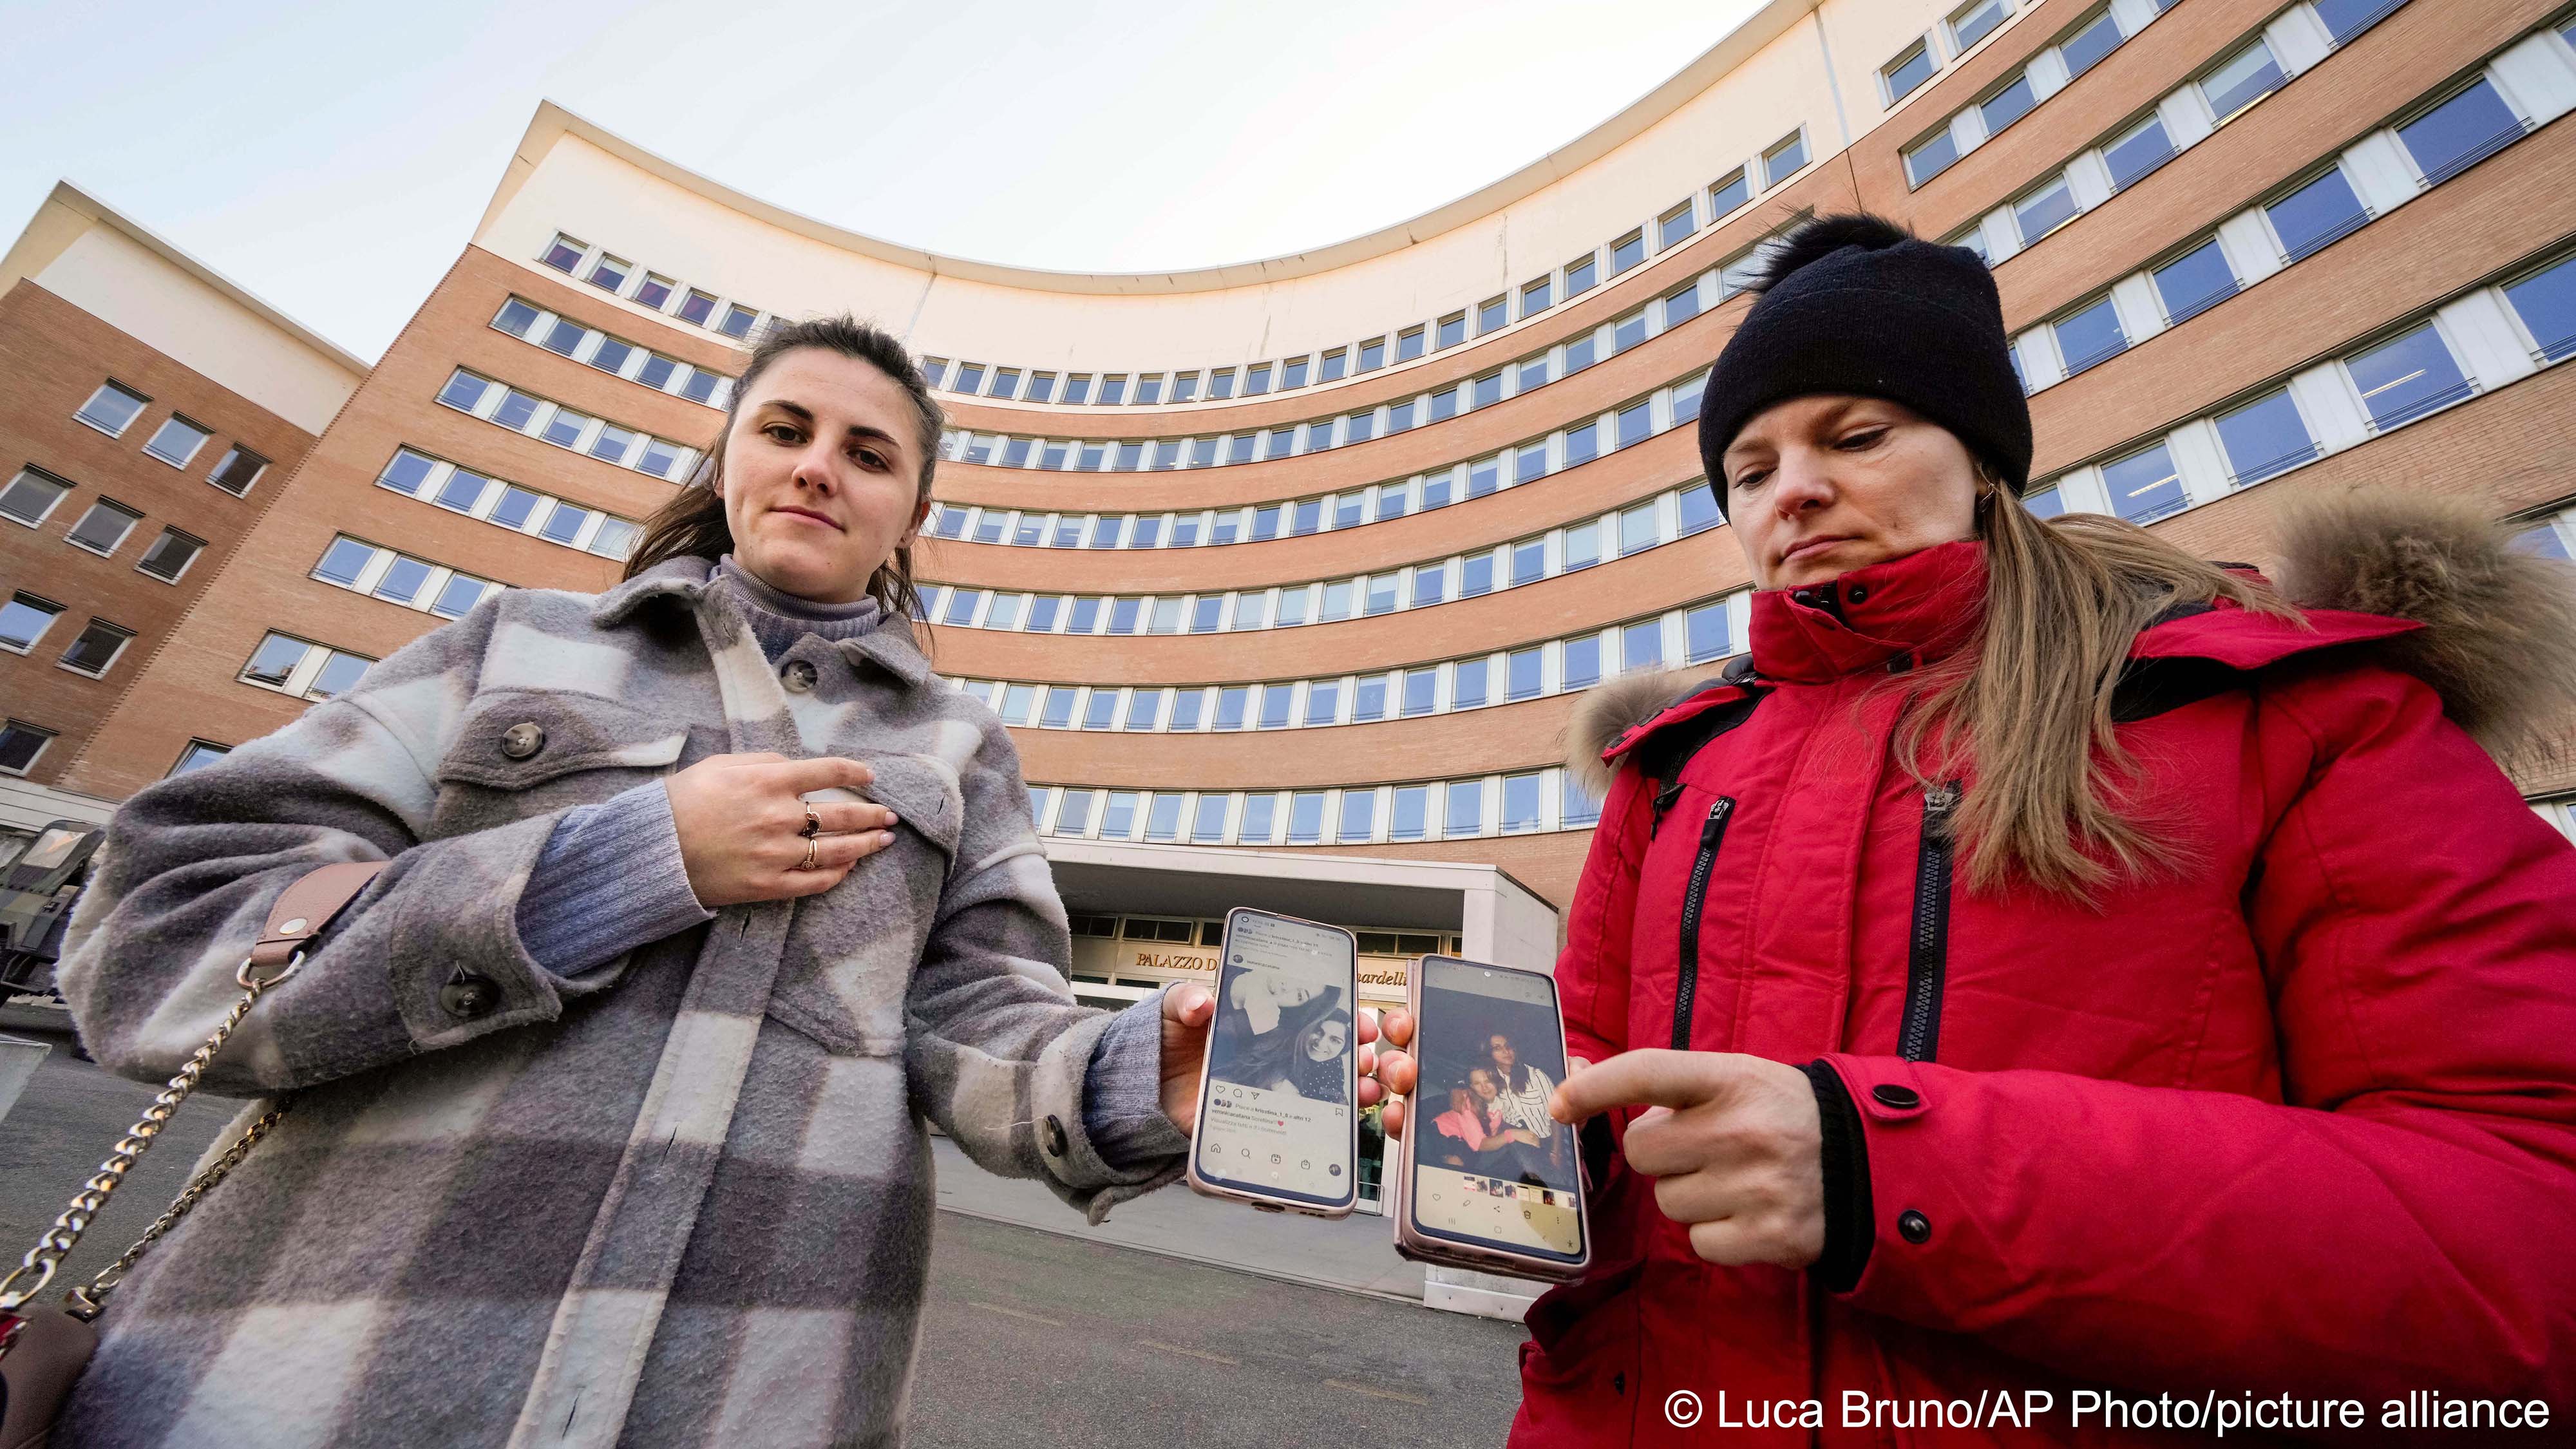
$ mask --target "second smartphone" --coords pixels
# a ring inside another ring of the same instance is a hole
[[[1588,1225],[1576,1133],[1547,1115],[1547,1098],[1567,1072],[1562,1022],[1553,978],[1545,974],[1436,955],[1420,958],[1409,983],[1417,1079],[1402,1134],[1395,1236],[1398,1252],[1417,1261],[1554,1281],[1578,1279],[1589,1265]]]
[[[1203,1065],[1187,1179],[1194,1190],[1272,1210],[1335,1217],[1348,1215],[1357,1204],[1356,940],[1339,927],[1238,907],[1228,913],[1216,986],[1216,1013]]]

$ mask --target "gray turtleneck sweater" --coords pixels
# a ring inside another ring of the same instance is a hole
[[[520,898],[516,921],[523,944],[537,964],[558,976],[578,976],[627,952],[712,919],[689,885],[666,787],[656,780],[603,802],[569,811],[547,840]],[[1187,1148],[1187,1141],[1160,1109],[1160,1000],[1155,997],[1124,1011],[1094,1049],[1082,1112],[1094,1145],[1113,1167],[1125,1168]],[[808,633],[835,640],[860,637],[876,628],[883,612],[873,598],[845,604],[818,603],[779,591],[741,568],[729,554],[720,561],[712,585],[727,590],[769,658],[776,660]]]

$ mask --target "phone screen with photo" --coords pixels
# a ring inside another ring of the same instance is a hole
[[[1330,1207],[1356,1201],[1356,1127],[1354,1109],[1357,1045],[1353,1016],[1356,976],[1355,943],[1345,931],[1238,908],[1228,918],[1196,1150],[1200,1175],[1230,1187]]]
[[[1407,1115],[1414,1174],[1404,1197],[1417,1228],[1428,1235],[1574,1263],[1584,1259],[1583,1222],[1578,1200],[1580,1165],[1574,1131],[1547,1116],[1547,1098],[1566,1073],[1554,981],[1546,975],[1435,956],[1425,957],[1415,1038],[1418,1085]]]

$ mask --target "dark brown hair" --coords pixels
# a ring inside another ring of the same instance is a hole
[[[735,547],[720,490],[725,452],[739,409],[756,379],[780,358],[799,349],[817,348],[872,364],[903,388],[917,410],[919,465],[916,506],[930,497],[945,417],[924,376],[902,343],[880,328],[844,314],[775,324],[760,335],[735,386],[716,442],[688,484],[646,522],[642,536],[627,561],[623,577],[632,578],[669,559],[693,556],[714,560]],[[889,613],[918,610],[920,600],[913,578],[910,546],[902,546],[870,576],[867,592]]]

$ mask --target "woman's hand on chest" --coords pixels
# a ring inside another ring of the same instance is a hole
[[[1629,1166],[1654,1180],[1658,1210],[1686,1227],[1696,1256],[1722,1266],[1761,1263],[1800,1269],[1822,1256],[1825,1240],[1821,1118],[1811,1082],[1801,1070],[1766,1058],[1736,1053],[1647,1049],[1623,1053],[1570,1075],[1552,1097],[1550,1112],[1560,1122],[1575,1123],[1614,1107],[1643,1106],[1621,1140]]]
[[[897,817],[890,808],[871,802],[805,802],[803,794],[832,788],[861,789],[873,783],[873,771],[857,761],[834,757],[795,760],[773,753],[713,755],[670,776],[665,782],[683,861],[693,893],[704,908],[815,895],[836,886],[860,860],[890,845]]]

